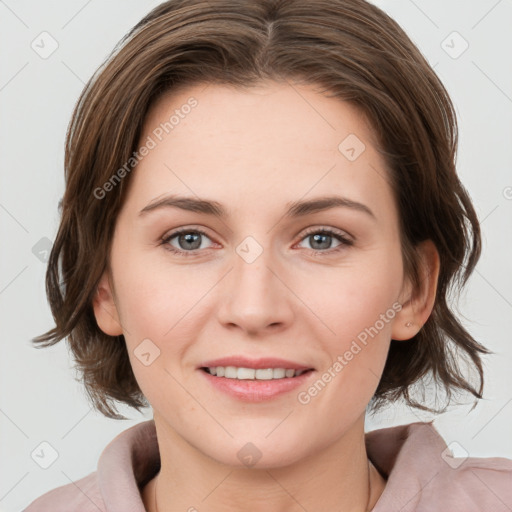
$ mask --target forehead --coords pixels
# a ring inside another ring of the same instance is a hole
[[[299,159],[307,150],[315,150],[311,158],[318,161],[318,151],[335,155],[339,153],[338,145],[345,136],[352,134],[371,145],[375,144],[373,132],[360,111],[349,103],[319,93],[314,85],[302,85],[265,81],[256,86],[243,88],[222,84],[201,84],[170,91],[162,96],[150,109],[145,121],[144,132],[159,137],[158,127],[165,131],[160,135],[166,139],[173,139],[177,146],[183,137],[189,141],[188,148],[193,145],[199,148],[213,140],[223,139],[223,146],[249,156],[262,149],[274,155],[287,153],[288,160],[292,149]],[[222,151],[216,151],[216,155],[221,156]]]
[[[142,208],[152,199],[166,193],[191,195],[212,198],[228,206],[229,210],[252,208],[261,212],[259,205],[265,203],[267,209],[282,208],[283,204],[308,196],[325,195],[337,192],[354,200],[371,204],[372,210],[394,208],[384,162],[375,147],[374,133],[364,117],[354,105],[320,94],[314,86],[264,82],[256,87],[244,88],[215,84],[200,84],[168,92],[151,107],[146,117],[139,145],[151,145],[152,149],[140,160],[134,172],[130,200]]]

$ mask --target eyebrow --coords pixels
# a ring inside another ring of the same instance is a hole
[[[139,212],[139,217],[148,213],[159,209],[172,207],[213,216],[224,219],[228,216],[227,210],[219,203],[215,201],[190,197],[172,195],[168,195],[152,201]],[[303,201],[295,201],[287,204],[288,208],[285,213],[285,217],[301,217],[310,214],[338,207],[349,208],[366,214],[376,220],[376,216],[369,207],[363,204],[345,197],[337,196],[325,196]]]

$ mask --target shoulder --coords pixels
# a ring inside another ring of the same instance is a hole
[[[33,501],[22,512],[67,512],[71,511],[84,512],[106,512],[106,510],[98,484],[97,473],[93,472],[85,477],[69,484],[50,490]]]
[[[439,467],[439,472],[434,475],[430,488],[426,486],[421,500],[425,502],[424,510],[428,509],[427,505],[429,500],[433,500],[438,496],[443,497],[443,505],[449,506],[451,510],[472,511],[491,510],[495,512],[512,510],[512,460],[499,457],[480,458],[472,457],[453,457],[446,453],[443,459],[446,464]]]
[[[497,512],[512,510],[512,460],[500,457],[479,458],[475,457],[454,457],[449,447],[431,422],[419,422],[377,430],[367,434],[368,454],[376,466],[387,479],[386,486],[374,509],[375,512],[387,512],[397,510],[404,512],[425,512],[435,510],[449,510],[453,512],[475,512],[491,510]]]
[[[160,460],[155,426],[153,421],[149,420],[135,425],[119,433],[104,449],[99,458],[96,471],[78,480],[52,490],[44,494],[28,505],[24,512],[105,512],[115,506],[116,510],[144,512],[144,508],[139,489],[160,469]]]
[[[432,421],[421,429],[422,438],[431,436],[429,443],[418,442],[417,446],[421,448],[430,448],[430,454],[424,458],[431,469],[432,480],[431,490],[426,486],[424,492],[426,496],[438,493],[446,498],[448,504],[454,503],[454,510],[508,510],[512,509],[512,460],[504,457],[455,457],[450,448],[451,444],[447,446],[444,440],[435,428]],[[461,507],[461,502],[466,505]]]

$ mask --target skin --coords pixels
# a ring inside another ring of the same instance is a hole
[[[199,104],[138,164],[116,224],[109,267],[101,278],[93,305],[99,327],[109,335],[124,335],[136,379],[153,408],[161,459],[161,470],[141,492],[146,509],[155,512],[155,487],[159,512],[196,509],[203,511],[269,511],[371,510],[384,489],[385,480],[368,461],[364,440],[365,410],[377,387],[391,340],[407,340],[414,336],[432,313],[439,270],[439,256],[430,240],[418,247],[423,259],[422,286],[415,294],[404,274],[400,248],[398,214],[382,157],[376,150],[374,135],[362,116],[351,104],[319,94],[312,86],[267,82],[246,90],[221,85],[203,84],[166,94],[149,110],[140,144],[192,96]],[[266,402],[244,403],[213,388],[196,367],[204,360],[235,354],[281,357],[304,363],[316,369],[307,385]],[[403,307],[308,404],[300,404],[296,396],[312,384],[349,348],[352,341],[397,302]],[[170,193],[219,201],[230,212],[226,220],[169,207],[139,216],[139,212],[154,199]],[[349,208],[334,208],[297,218],[283,217],[288,202],[338,193],[371,208],[376,218]],[[166,244],[196,255],[185,257],[168,252],[160,240],[180,227],[205,230],[199,250],[178,235]],[[355,161],[348,160],[337,147],[352,132],[367,146]],[[148,337],[161,353],[148,367],[141,363],[133,351]],[[264,251],[249,264],[235,250],[247,236],[253,237]],[[306,228],[332,228],[354,241],[344,246],[333,236],[317,243]],[[255,466],[245,467],[236,454],[249,441],[263,454]]]

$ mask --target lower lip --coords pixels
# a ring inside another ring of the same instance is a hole
[[[313,370],[304,373],[296,377],[267,380],[240,380],[214,376],[203,370],[199,369],[199,372],[204,375],[208,382],[217,389],[231,396],[243,401],[250,402],[260,402],[272,399],[278,396],[291,391],[304,384],[314,372]]]

